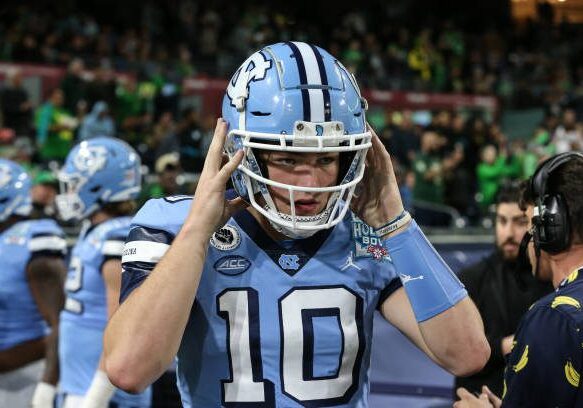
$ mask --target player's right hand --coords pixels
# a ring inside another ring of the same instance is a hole
[[[223,154],[228,128],[228,123],[219,117],[214,134],[195,193],[193,203],[186,223],[195,228],[197,232],[204,234],[208,238],[230,218],[232,214],[248,206],[246,202],[240,197],[230,200],[225,200],[225,193],[226,185],[231,175],[242,161],[244,154],[242,149],[223,165]]]

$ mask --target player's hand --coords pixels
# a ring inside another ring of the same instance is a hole
[[[501,401],[490,392],[490,394],[496,398],[500,403],[500,404],[496,405],[491,402],[487,393],[483,392],[478,396],[471,393],[466,389],[461,387],[456,390],[456,394],[461,399],[453,404],[453,408],[491,408],[489,407],[499,408],[501,405]],[[483,387],[483,391],[486,388],[488,387]]]
[[[363,179],[356,189],[355,196],[352,201],[351,207],[358,217],[374,228],[378,228],[399,216],[403,210],[403,206],[398,186],[394,172],[390,156],[371,126],[366,124],[372,135],[372,146],[367,153],[365,170]]]
[[[230,218],[232,214],[249,205],[240,197],[232,200],[225,200],[225,194],[226,184],[230,177],[242,160],[244,155],[242,150],[238,151],[231,159],[224,163],[223,156],[223,151],[227,134],[228,123],[219,117],[214,134],[195,193],[190,213],[186,222],[195,227],[198,232],[205,234],[208,238]]]

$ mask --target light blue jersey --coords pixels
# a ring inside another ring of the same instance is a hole
[[[26,274],[26,269],[29,263],[34,257],[47,255],[64,257],[66,250],[66,243],[62,231],[54,221],[49,219],[31,220],[18,222],[0,234],[0,350],[4,350],[29,340],[46,336],[48,328],[40,313],[31,293]]]
[[[64,394],[85,395],[90,386],[98,365],[103,346],[102,339],[107,320],[107,310],[106,287],[101,271],[103,265],[107,260],[120,258],[126,236],[129,230],[130,217],[119,217],[111,219],[82,231],[77,242],[72,251],[65,285],[66,297],[65,307],[60,316],[59,354],[60,366],[60,389]],[[151,403],[151,393],[149,389],[142,394],[130,395],[118,389],[111,400],[123,406],[149,407]]]
[[[178,384],[185,407],[251,406],[256,407],[284,407],[321,406],[367,407],[373,314],[379,305],[402,284],[387,255],[375,252],[377,240],[367,226],[350,214],[337,226],[303,240],[273,242],[247,211],[242,211],[229,220],[227,225],[212,236],[196,298],[177,356]],[[191,200],[182,197],[149,200],[134,218],[123,255],[122,300],[143,281],[168,248],[181,227],[189,211]]]

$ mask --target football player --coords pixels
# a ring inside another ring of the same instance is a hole
[[[489,349],[478,312],[462,286],[402,206],[389,155],[365,121],[366,104],[352,75],[332,56],[320,48],[299,41],[274,44],[251,55],[233,75],[223,101],[223,118],[219,120],[194,198],[178,197],[148,201],[134,218],[122,261],[122,304],[108,324],[104,340],[107,373],[114,383],[126,390],[139,391],[156,379],[176,355],[178,382],[184,407],[252,406],[257,407],[344,406],[367,407],[373,314],[377,309],[441,366],[456,374],[466,374],[482,368],[489,356]],[[225,186],[232,173],[237,196],[225,197]],[[222,154],[224,145],[231,159],[223,165]]]
[[[63,233],[53,219],[27,220],[32,208],[30,191],[32,182],[24,169],[17,163],[0,158],[0,407],[23,407],[31,405],[36,408],[53,407],[59,368],[57,355],[58,317],[63,304],[63,282],[65,274],[64,258],[66,251],[66,243]]]
[[[121,268],[120,261],[124,242],[135,207],[134,200],[139,194],[141,186],[141,163],[138,155],[129,145],[117,139],[101,137],[81,142],[69,154],[58,176],[61,186],[61,192],[55,201],[62,220],[83,222],[79,238],[72,251],[65,286],[66,295],[65,306],[60,316],[59,357],[61,366],[60,381],[60,390],[63,394],[63,406],[67,408],[90,407],[107,407],[110,400],[117,407],[150,407],[150,389],[138,395],[131,395],[115,389],[108,380],[101,361],[102,345],[102,335],[108,318],[118,306]]]

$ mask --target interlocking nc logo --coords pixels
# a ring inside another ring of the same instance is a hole
[[[323,126],[319,125],[316,125],[315,128],[317,137],[318,136],[322,136],[323,134]]]
[[[86,172],[90,175],[96,174],[95,173],[105,167],[107,160],[107,148],[103,146],[87,146],[82,144],[73,160],[75,168],[82,172]]]
[[[282,254],[279,259],[278,262],[281,268],[285,270],[298,270],[299,268],[299,257],[296,255],[292,255]]]

